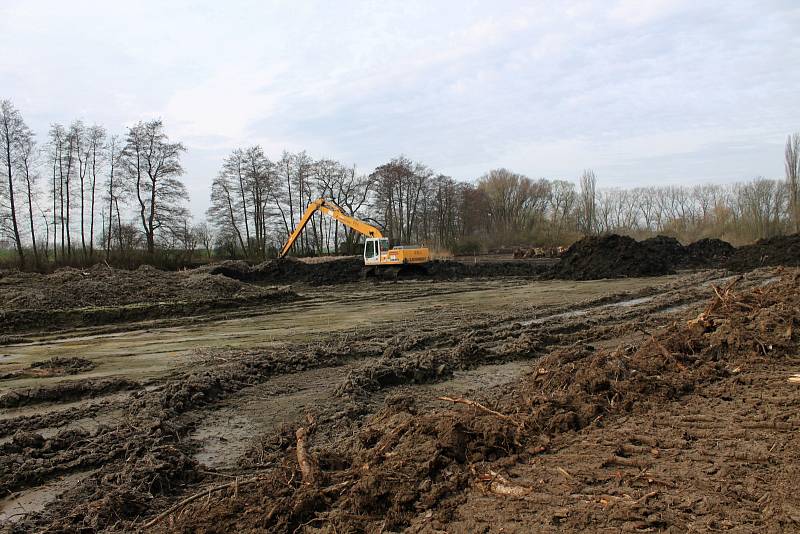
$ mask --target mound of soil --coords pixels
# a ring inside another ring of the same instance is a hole
[[[200,301],[257,295],[270,290],[243,283],[230,277],[202,270],[173,272],[161,271],[149,266],[143,266],[133,271],[109,268],[103,265],[97,265],[89,269],[83,270],[71,268],[60,269],[51,274],[12,272],[0,280],[0,311],[25,309],[34,310],[46,310],[122,306],[141,303],[150,304],[168,301]]]
[[[706,238],[693,242],[685,247],[688,256],[687,260],[689,265],[694,267],[715,266],[719,266],[723,264],[732,256],[736,249],[729,243],[720,239],[712,238]]]
[[[31,364],[30,368],[46,370],[49,374],[54,376],[59,375],[73,375],[89,371],[95,368],[96,364],[88,359],[77,357],[60,357],[56,356],[47,360],[42,361]]]
[[[359,281],[363,279],[364,264],[362,257],[355,256],[334,259],[329,261],[310,263],[291,257],[267,261],[253,267],[247,273],[238,268],[229,269],[235,277],[244,280],[280,284],[287,283],[303,283],[311,285],[329,285]],[[433,260],[426,265],[424,270],[411,268],[399,274],[400,278],[447,280],[455,280],[465,278],[520,277],[532,277],[548,272],[550,266],[526,261],[489,262],[485,263],[470,263],[448,260]]]
[[[275,283],[305,283],[313,285],[326,285],[356,281],[360,280],[364,261],[358,257],[349,257],[316,263],[306,263],[293,257],[286,257],[279,259],[269,260],[253,267],[247,274],[247,280],[252,281]]]
[[[800,233],[786,236],[777,236],[760,240],[754,244],[738,247],[726,265],[729,269],[742,272],[747,271],[763,266],[774,266],[778,265],[791,266],[800,266]]]
[[[675,246],[668,238],[661,237],[645,242],[638,242],[630,237],[613,234],[610,235],[586,237],[570,246],[554,269],[554,275],[558,278],[581,280],[626,277],[659,276],[673,273],[678,259],[674,255]]]
[[[210,275],[222,275],[237,280],[247,280],[251,270],[251,266],[246,261],[238,260],[226,260],[221,262],[208,264],[197,268],[193,272],[200,273],[206,273]]]
[[[141,387],[140,383],[124,378],[105,378],[90,380],[68,380],[49,385],[11,390],[0,393],[0,408],[10,408],[53,401],[64,402],[71,400],[95,397],[118,391],[137,389]]]
[[[661,258],[670,258],[674,265],[683,264],[688,256],[686,249],[676,238],[662,235],[657,236],[643,240],[640,243],[652,253]]]

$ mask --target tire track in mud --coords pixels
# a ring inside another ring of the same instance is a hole
[[[268,353],[258,351],[210,354],[195,371],[169,379],[159,390],[138,392],[124,423],[84,435],[57,436],[41,442],[35,437],[21,435],[15,449],[3,452],[4,459],[13,453],[11,476],[0,478],[0,487],[7,493],[33,486],[86,467],[96,467],[99,471],[65,497],[63,502],[49,510],[50,517],[75,517],[67,510],[71,503],[104,501],[106,507],[131,519],[146,509],[156,510],[181,490],[179,484],[202,479],[201,468],[194,457],[199,451],[191,436],[221,403],[229,402],[233,411],[238,400],[257,397],[262,384],[289,379],[314,369],[336,369],[328,378],[348,374],[342,382],[327,380],[323,395],[309,396],[292,390],[276,395],[295,402],[310,396],[307,411],[318,411],[327,423],[345,417],[344,425],[329,427],[330,439],[343,432],[348,432],[385,397],[383,390],[390,387],[446,381],[464,376],[471,369],[537,358],[547,348],[618,337],[633,330],[629,321],[653,310],[668,310],[672,306],[699,298],[701,289],[684,285],[676,283],[663,294],[648,301],[602,310],[607,304],[631,301],[630,294],[606,297],[583,304],[584,309],[602,309],[601,316],[562,317],[557,324],[522,326],[509,320],[531,317],[526,311],[509,313],[487,319],[482,313],[446,317],[439,313],[440,325],[452,320],[449,326],[438,328],[429,320],[417,319],[421,334],[399,333],[391,339],[381,327],[331,336],[325,344],[295,345]],[[263,426],[259,440],[279,433],[277,419]],[[356,376],[378,383],[378,387],[348,388]],[[553,306],[540,312],[542,317],[563,312],[568,306]],[[109,476],[118,481],[113,502],[106,497],[115,490],[104,485]],[[130,490],[147,479],[148,492]],[[153,473],[151,466],[166,463],[170,467]],[[388,366],[390,371],[381,377],[379,370]],[[235,458],[226,458],[224,463],[230,466]],[[368,403],[354,400],[366,395]],[[649,317],[650,322],[666,319]],[[704,278],[693,286],[709,281]],[[271,398],[273,405],[281,399]]]

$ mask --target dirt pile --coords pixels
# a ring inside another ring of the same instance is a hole
[[[786,236],[778,236],[760,240],[753,244],[739,247],[731,257],[727,265],[731,270],[743,272],[763,266],[774,266],[778,265],[791,266],[800,266],[800,233]]]
[[[226,269],[233,276],[242,280],[280,284],[301,283],[312,285],[329,285],[341,283],[356,282],[365,278],[363,259],[357,256],[310,263],[290,257],[265,262],[255,266],[246,272],[238,266]],[[398,277],[414,279],[455,280],[465,278],[532,277],[548,272],[549,265],[526,261],[513,261],[472,263],[448,260],[433,260],[426,265],[424,269],[411,267],[400,272]]]
[[[687,257],[687,250],[676,238],[662,235],[657,236],[640,241],[641,245],[657,258],[663,258],[665,262],[668,262],[676,266],[686,263]]]
[[[280,259],[270,260],[254,266],[247,275],[247,280],[280,284],[287,283],[304,283],[314,285],[326,285],[358,281],[361,277],[361,273],[363,266],[363,260],[358,257],[351,257],[341,258],[329,261],[314,263],[307,263],[292,257],[288,257]]]
[[[96,367],[95,363],[84,358],[76,357],[69,357],[63,358],[58,356],[43,361],[35,362],[26,369],[17,370],[4,373],[0,372],[0,380],[13,379],[27,377],[38,377],[36,378],[71,375],[74,375],[90,371]]]
[[[732,256],[736,249],[729,243],[720,239],[712,238],[706,238],[693,242],[685,247],[688,258],[688,265],[695,267],[717,267],[723,265]]]
[[[793,357],[800,342],[800,271],[782,275],[780,282],[736,293],[735,283],[713,289],[713,297],[698,317],[646,335],[643,341],[600,351],[589,345],[558,349],[537,362],[529,376],[500,394],[489,406],[468,399],[441,397],[442,409],[421,411],[410,398],[392,399],[383,410],[368,419],[359,432],[348,442],[308,447],[305,436],[314,434],[314,422],[298,430],[296,448],[288,448],[276,467],[255,480],[237,499],[227,499],[224,491],[210,504],[191,505],[166,528],[182,531],[237,530],[302,531],[304,527],[327,525],[337,532],[387,530],[435,531],[446,527],[463,499],[458,495],[470,487],[501,499],[496,506],[509,506],[518,498],[522,506],[542,505],[563,508],[563,500],[547,494],[544,487],[523,486],[509,481],[499,470],[528,465],[543,452],[550,452],[551,441],[567,432],[590,427],[599,429],[617,420],[668,406],[698,389],[736,376],[742,366],[759,360],[777,362]],[[631,456],[643,451],[653,456],[656,443],[643,436],[606,459],[602,466],[637,466],[640,479],[647,464]],[[679,516],[661,514],[648,526],[680,526]],[[743,448],[736,453],[742,460],[759,462],[763,455]],[[658,490],[633,503],[642,506],[660,497]],[[778,511],[771,521],[790,521],[790,511]],[[679,509],[689,517],[699,510],[694,506]],[[612,509],[606,521],[625,520]],[[583,481],[590,491],[593,484],[603,484],[604,480]],[[667,497],[662,505],[674,509],[674,501]],[[574,495],[565,495],[567,505],[577,502]],[[611,484],[622,483],[610,473]],[[557,523],[570,515],[562,511]],[[708,416],[697,416],[699,421],[708,421]]]
[[[611,234],[612,235],[586,237],[575,243],[563,254],[561,260],[554,268],[554,277],[567,279],[584,280],[621,277],[659,276],[673,273],[677,262],[671,251],[674,245],[665,239],[657,239],[648,244],[637,241],[630,237]]]
[[[298,295],[290,291],[249,284],[219,273],[213,274],[208,269],[167,273],[145,265],[134,271],[95,266],[86,270],[66,268],[47,275],[32,273],[12,272],[0,279],[0,334],[16,334],[31,331],[131,322],[152,319],[172,318],[215,312],[226,309],[284,302],[296,299]],[[0,343],[14,342],[15,335],[6,340],[0,339]]]
[[[49,359],[31,364],[30,368],[46,370],[50,375],[73,375],[89,371],[95,368],[95,363],[87,359],[78,357],[59,357],[57,356]]]
[[[267,289],[242,283],[230,277],[201,270],[172,272],[162,271],[149,266],[143,266],[133,271],[109,268],[103,265],[98,265],[86,270],[67,268],[60,269],[51,274],[13,272],[0,280],[0,311],[25,309],[42,310],[122,306],[143,303],[148,304],[169,301],[198,301],[250,296],[264,293]]]

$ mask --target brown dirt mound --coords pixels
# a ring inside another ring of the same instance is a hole
[[[30,369],[42,369],[47,370],[54,375],[71,375],[89,371],[95,368],[96,364],[88,359],[77,357],[59,357],[57,356],[49,359],[31,364]]]
[[[10,408],[46,402],[64,402],[72,400],[94,397],[114,392],[141,388],[140,383],[124,378],[105,378],[103,379],[77,380],[64,381],[51,385],[8,390],[0,394],[0,408]]]
[[[12,272],[0,280],[0,311],[25,309],[44,310],[121,306],[143,303],[151,304],[167,301],[198,301],[247,296],[264,292],[265,288],[245,284],[226,276],[200,271],[166,272],[145,265],[134,271],[108,268],[102,264],[85,270],[66,268],[60,269],[51,274]]]
[[[763,266],[774,266],[778,265],[791,266],[800,266],[800,233],[786,236],[780,236],[759,240],[755,244],[738,247],[726,266],[732,270],[741,272],[751,270]]]
[[[575,243],[562,255],[561,260],[554,268],[554,273],[557,278],[584,280],[625,277],[658,276],[673,273],[677,262],[671,251],[671,244],[663,239],[657,239],[647,244],[635,240],[629,237],[612,234],[611,235],[586,237]]]

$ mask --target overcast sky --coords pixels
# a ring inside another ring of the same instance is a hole
[[[307,150],[313,157],[331,157],[367,171],[401,153],[459,179],[474,179],[490,169],[503,166],[532,177],[575,179],[585,167],[595,169],[600,187],[740,181],[758,176],[783,177],[782,154],[786,133],[800,130],[800,1],[783,2],[622,0],[617,2],[449,1],[134,1],[73,1],[1,0],[0,5],[0,98],[12,99],[42,141],[50,123],[82,119],[120,133],[137,120],[163,117],[170,136],[188,146],[185,162],[193,212],[200,217],[207,206],[210,183],[225,155],[238,146],[261,144],[274,159],[284,150]]]

